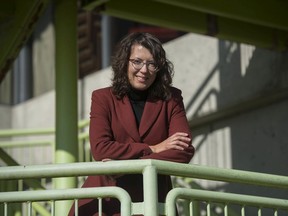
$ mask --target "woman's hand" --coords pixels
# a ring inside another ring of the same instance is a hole
[[[191,139],[189,138],[187,133],[180,132],[176,132],[176,133],[172,135],[165,140],[160,143],[153,146],[149,146],[154,153],[158,153],[169,149],[182,150],[183,150],[189,146],[191,141]]]

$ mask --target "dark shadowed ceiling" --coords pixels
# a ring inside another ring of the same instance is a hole
[[[23,45],[25,44],[33,30],[36,23],[49,2],[48,0],[0,0],[0,82],[1,82],[14,61]]]

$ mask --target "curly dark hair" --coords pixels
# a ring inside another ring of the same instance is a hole
[[[127,72],[128,68],[128,64],[131,52],[131,49],[134,44],[138,44],[143,46],[148,49],[151,53],[153,57],[158,69],[155,81],[149,88],[149,94],[151,98],[156,99],[169,100],[171,96],[170,86],[172,85],[172,78],[174,74],[174,67],[172,63],[166,58],[166,53],[162,46],[161,42],[154,36],[148,33],[136,32],[138,33],[132,33],[123,38],[117,46],[116,51],[112,59],[112,68],[114,75],[112,79],[112,90],[118,99],[123,99],[124,96],[128,94],[131,89],[131,86],[129,82]]]

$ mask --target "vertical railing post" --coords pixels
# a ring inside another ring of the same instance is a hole
[[[157,171],[155,166],[148,166],[144,168],[143,173],[143,180],[144,200],[144,215],[147,216],[158,216],[158,188],[157,175]]]

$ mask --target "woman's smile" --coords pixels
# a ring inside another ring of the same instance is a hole
[[[136,76],[139,82],[147,82],[145,81],[149,79],[149,78],[144,76],[138,75],[136,73],[135,77]]]

